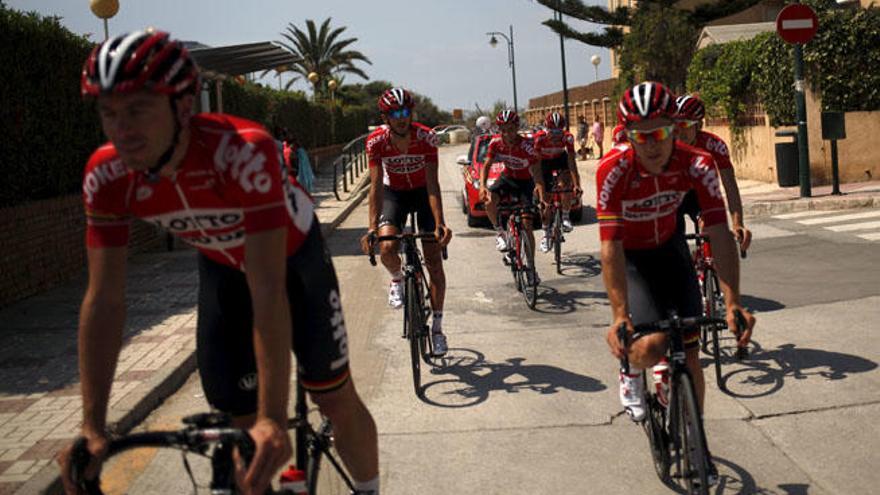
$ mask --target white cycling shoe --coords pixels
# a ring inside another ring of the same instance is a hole
[[[573,225],[570,219],[568,218],[563,218],[562,221],[562,225],[561,227],[563,232],[568,233],[573,231]]]
[[[388,300],[388,305],[397,310],[403,306],[403,286],[402,281],[396,281],[392,280],[390,284]]]
[[[499,232],[496,236],[496,249],[501,252],[509,250],[508,242],[504,233]]]
[[[644,392],[644,385],[642,379],[641,372],[633,374],[631,369],[631,374],[627,375],[621,371],[619,375],[620,389],[620,399],[625,411],[633,421],[638,422],[643,421],[646,415],[646,406]]]
[[[437,332],[431,335],[433,345],[432,356],[436,357],[440,357],[445,355],[448,349],[445,335],[442,333]]]
[[[545,236],[541,240],[539,245],[539,249],[544,253],[550,252],[551,248],[551,243],[549,238]]]

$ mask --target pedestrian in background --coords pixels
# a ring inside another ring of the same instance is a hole
[[[601,159],[604,153],[603,149],[604,127],[598,115],[597,115],[594,122],[592,126],[591,134],[595,142],[598,149],[598,158]]]
[[[586,117],[582,116],[578,118],[577,135],[576,135],[579,147],[577,153],[581,159],[584,159],[586,155],[587,139],[587,123],[585,118]]]

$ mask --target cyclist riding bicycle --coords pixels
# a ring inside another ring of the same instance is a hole
[[[557,171],[558,186],[564,189],[571,189],[574,181],[573,187],[575,195],[579,194],[581,183],[576,163],[574,145],[574,138],[567,128],[567,123],[563,115],[557,112],[551,112],[546,117],[543,129],[534,135],[534,146],[541,159],[541,171],[543,183],[547,186],[553,182],[553,172]],[[573,193],[567,192],[561,194],[563,207],[562,212],[562,230],[569,233],[574,229],[570,219],[570,207]],[[551,248],[549,232],[546,227],[540,245],[541,252],[549,252]],[[545,208],[543,214],[543,225],[548,226],[550,219],[550,208]]]
[[[687,144],[700,149],[712,155],[723,185],[734,233],[742,251],[746,251],[750,245],[751,233],[743,224],[743,209],[738,186],[726,143],[716,135],[702,130],[705,108],[701,100],[693,95],[684,95],[678,97],[675,102],[675,111],[673,116],[676,126],[676,139]],[[681,220],[686,213],[694,222],[700,213],[699,206],[693,193],[689,193],[684,199],[680,208],[680,214]],[[684,222],[680,221],[679,228],[684,229]]]
[[[397,87],[386,90],[377,102],[385,124],[368,136],[366,145],[371,177],[369,196],[369,231],[360,241],[365,254],[370,252],[370,241],[375,236],[395,235],[400,233],[409,214],[415,211],[420,232],[434,232],[437,240],[422,240],[425,265],[430,275],[431,304],[433,313],[431,333],[435,356],[445,355],[447,348],[446,338],[442,331],[442,323],[446,284],[442,258],[442,247],[446,246],[452,237],[452,231],[444,225],[441,195],[438,177],[437,137],[431,129],[413,120],[414,99],[405,89]],[[381,261],[390,274],[389,305],[396,309],[403,306],[403,275],[398,241],[385,241],[380,244]]]
[[[499,251],[505,251],[509,249],[507,237],[503,226],[498,222],[497,207],[503,193],[518,196],[530,204],[536,194],[539,202],[544,201],[544,184],[540,169],[539,157],[531,140],[526,139],[518,134],[520,119],[514,110],[507,109],[498,112],[495,122],[501,133],[493,137],[489,145],[485,162],[480,173],[480,199],[484,202],[488,218],[497,232],[496,247]],[[494,163],[504,164],[500,176],[492,186],[487,185],[489,172]],[[532,220],[526,217],[524,224],[531,241],[530,245],[534,247],[534,238]]]
[[[272,136],[256,122],[218,113],[193,114],[196,94],[200,87],[198,69],[183,45],[164,32],[148,30],[115,36],[95,47],[84,64],[81,86],[83,96],[95,99],[103,129],[110,141],[94,151],[85,168],[83,184],[89,281],[81,309],[79,327],[79,351],[83,412],[82,434],[94,459],[86,471],[87,480],[96,477],[107,446],[106,424],[108,401],[125,325],[125,272],[130,225],[134,216],[164,228],[196,248],[199,270],[197,361],[205,397],[213,408],[232,415],[234,427],[247,428],[256,445],[256,454],[246,474],[238,467],[244,493],[264,493],[277,469],[287,462],[292,452],[286,425],[291,372],[290,349],[295,352],[302,382],[320,409],[333,423],[340,455],[363,493],[378,493],[377,433],[373,419],[356,392],[349,371],[348,347],[336,276],[308,195],[292,180],[287,180]],[[70,446],[59,456],[66,493],[81,493],[69,476]]]
[[[600,162],[597,174],[597,213],[600,229],[602,272],[614,319],[606,338],[612,354],[619,359],[627,352],[631,366],[629,374],[620,373],[620,399],[627,412],[635,422],[643,420],[646,412],[641,370],[656,364],[665,353],[668,338],[663,334],[654,334],[638,340],[627,349],[621,348],[616,329],[624,323],[631,333],[633,324],[648,323],[666,317],[671,309],[682,317],[701,315],[702,310],[696,273],[683,235],[677,231],[677,209],[684,195],[693,190],[703,211],[704,232],[709,235],[715,249],[718,273],[727,303],[726,321],[731,329],[736,329],[734,311],[741,311],[748,324],[740,336],[740,345],[748,344],[755,319],[739,304],[737,259],[733,237],[728,229],[724,205],[711,155],[677,142],[673,137],[673,96],[664,85],[654,82],[646,82],[632,87],[622,95],[618,108],[618,119],[625,124],[629,144],[618,145]],[[687,365],[694,378],[698,399],[702,406],[705,385],[698,355],[699,332],[685,336]]]

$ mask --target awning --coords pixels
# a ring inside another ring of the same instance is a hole
[[[198,65],[204,78],[209,79],[221,79],[263,70],[272,69],[286,65],[291,65],[295,60],[295,56],[288,51],[270,42],[259,42],[254,43],[216,47],[198,47],[194,46],[189,49],[190,53]]]

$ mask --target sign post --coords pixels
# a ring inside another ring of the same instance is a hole
[[[808,6],[798,3],[787,5],[778,15],[776,21],[777,32],[782,39],[788,43],[793,44],[794,60],[794,76],[795,100],[797,113],[799,170],[800,192],[800,197],[811,197],[811,192],[809,161],[809,154],[805,94],[805,86],[803,78],[803,57],[802,46],[814,37],[818,29],[818,19],[814,11]]]

